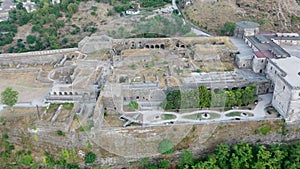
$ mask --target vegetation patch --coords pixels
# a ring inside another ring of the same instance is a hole
[[[194,108],[217,107],[221,107],[244,106],[254,102],[257,98],[256,91],[256,85],[254,84],[248,86],[244,89],[230,90],[212,91],[207,89],[205,86],[201,86],[197,89],[193,89],[187,92],[183,92],[179,90],[175,90],[168,92],[165,100],[163,101],[162,106],[165,110],[176,109]]]
[[[176,115],[170,114],[163,114],[162,117],[163,120],[171,120],[176,118]]]
[[[263,145],[253,145],[245,143],[241,143],[237,144],[231,146],[227,144],[219,144],[216,149],[216,150],[206,156],[199,159],[195,159],[190,151],[186,150],[183,151],[178,161],[178,163],[174,163],[173,168],[177,168],[212,169],[225,169],[234,168],[238,169],[243,168],[243,169],[262,168],[286,168],[284,169],[297,168],[300,164],[299,157],[300,145],[300,141],[296,141],[298,142],[288,145],[279,144],[267,146]],[[152,169],[161,168],[159,163],[153,163],[149,162],[147,163],[143,163],[143,168],[154,168]]]
[[[263,124],[259,129],[255,130],[255,134],[260,134],[267,135],[272,129],[272,127],[266,124]]]
[[[158,148],[158,152],[162,154],[169,154],[173,153],[174,149],[174,145],[173,144],[170,140],[166,139],[162,140],[159,144]]]
[[[232,112],[225,115],[226,116],[228,117],[241,116],[241,113],[239,112]]]
[[[130,103],[128,105],[128,110],[135,111],[133,110],[137,110],[139,105],[138,104],[136,101],[130,101]]]

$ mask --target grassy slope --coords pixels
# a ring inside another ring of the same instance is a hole
[[[296,2],[296,0],[266,0],[262,1],[258,0],[220,0],[217,2],[211,3],[207,2],[195,1],[194,4],[184,9],[187,18],[191,21],[199,26],[208,30],[209,32],[218,34],[226,21],[233,22],[244,20],[255,21],[261,24],[261,29],[264,30],[280,32],[300,32],[297,27],[300,23],[300,6]]]

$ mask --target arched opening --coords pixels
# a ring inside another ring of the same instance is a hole
[[[237,87],[233,87],[232,90],[237,90],[239,88]]]
[[[59,95],[63,95],[62,92],[59,92]]]
[[[73,93],[71,92],[69,92],[69,95],[73,95]]]
[[[262,73],[262,69],[261,70],[260,68],[259,73]]]
[[[133,42],[132,41],[131,46],[132,49],[135,48],[135,43]]]
[[[154,49],[154,45],[151,45],[150,48],[153,49]]]
[[[165,47],[164,44],[161,44],[160,47],[162,49],[166,48]]]
[[[184,48],[185,48],[185,45],[182,45],[179,47]]]
[[[221,90],[219,88],[215,88],[214,91],[215,92],[219,92]]]
[[[139,98],[139,96],[136,96],[137,101]]]
[[[64,92],[64,95],[68,95],[68,93],[66,92]]]
[[[55,92],[53,92],[53,95],[57,95],[57,93]]]
[[[149,45],[145,45],[145,47],[149,49]]]
[[[159,45],[155,45],[155,48],[159,48]]]

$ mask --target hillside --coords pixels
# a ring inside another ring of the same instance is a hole
[[[282,32],[296,32],[300,33],[300,1],[298,0],[255,0],[215,0],[205,1],[195,0],[190,6],[180,5],[187,19],[196,25],[212,33],[219,34],[225,22],[234,22],[244,20],[253,21],[257,22],[261,24],[261,30],[269,31]]]

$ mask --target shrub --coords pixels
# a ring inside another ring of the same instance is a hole
[[[92,152],[88,152],[85,156],[85,162],[86,164],[95,162],[96,159],[96,155]]]
[[[56,134],[60,136],[64,136],[64,135],[63,131],[59,130],[58,129],[56,133],[58,133]]]
[[[174,145],[173,144],[170,140],[165,139],[161,141],[158,148],[158,152],[162,154],[169,154],[173,153],[174,149]]]
[[[1,137],[6,140],[10,137],[6,134],[5,134]]]
[[[128,109],[131,110],[137,110],[138,108],[138,103],[135,101],[131,101],[128,106]]]

